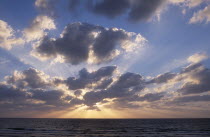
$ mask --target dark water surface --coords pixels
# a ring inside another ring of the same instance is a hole
[[[206,137],[210,137],[210,119],[25,119],[21,118],[17,119],[5,118],[6,119],[1,118],[0,121],[0,136],[7,137],[31,137],[35,136],[44,137],[61,137],[72,136],[130,136],[151,137]]]

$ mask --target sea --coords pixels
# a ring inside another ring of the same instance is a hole
[[[34,118],[0,118],[0,136],[3,137],[66,137],[70,136],[79,137],[87,136],[88,137],[100,136],[111,137],[121,137],[119,136],[126,137],[210,137],[210,119],[56,119]]]

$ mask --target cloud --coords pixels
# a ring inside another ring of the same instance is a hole
[[[176,98],[172,101],[175,103],[180,103],[195,102],[203,102],[210,101],[210,95],[195,95],[191,96],[185,96]]]
[[[187,58],[188,62],[193,63],[198,63],[206,59],[208,59],[208,55],[204,53],[199,53],[201,54],[197,53],[193,55],[189,57],[188,56],[188,60]]]
[[[197,53],[187,58],[188,62],[192,63],[191,64],[181,69],[180,72],[174,73],[169,72],[162,74],[159,75],[146,82],[148,84],[152,84],[154,85],[148,85],[151,86],[158,86],[159,83],[161,87],[160,87],[155,90],[159,91],[160,89],[163,90],[168,91],[172,89],[178,93],[180,93],[183,95],[194,94],[198,94],[205,93],[210,91],[209,80],[210,82],[210,70],[200,63],[202,61],[208,58],[208,55],[204,54],[206,53],[201,53],[199,54]],[[155,85],[153,83],[157,84]]]
[[[49,110],[53,110],[66,109],[74,106],[78,104],[78,103],[71,104],[70,100],[66,100],[65,96],[66,97],[68,97],[68,95],[65,95],[62,91],[56,90],[51,90],[35,89],[37,90],[31,89],[21,89],[13,87],[8,86],[10,85],[0,84],[0,105],[1,109],[0,112],[4,113],[6,112],[17,113],[21,111],[22,112],[35,111],[37,110],[41,112],[49,112]]]
[[[18,71],[14,71],[13,75],[12,76],[8,76],[6,77],[7,83],[12,85],[18,88],[26,88],[26,87],[34,89],[39,88],[47,88],[45,87],[49,86],[48,77],[50,76],[45,75],[43,72],[39,71],[38,70],[33,68],[28,68],[30,69],[25,70],[22,72]]]
[[[158,76],[148,82],[148,84],[153,83],[161,84],[166,84],[167,87],[170,87],[170,85],[175,86],[177,87],[174,89],[177,93],[181,93],[182,95],[195,94],[199,94],[203,93],[208,92],[210,91],[209,80],[210,82],[210,70],[199,63],[193,63],[184,68],[178,73],[174,74],[166,73]],[[165,85],[161,85],[163,86]]]
[[[191,8],[198,6],[204,2],[210,1],[208,0],[168,0],[171,2],[169,3],[176,4],[182,4],[184,6]]]
[[[210,22],[210,5],[206,6],[205,8],[194,13],[192,18],[190,19],[189,23],[192,24],[205,22],[208,23]]]
[[[116,69],[116,67],[114,66],[106,66],[108,67],[103,67],[99,69],[96,71],[92,72],[88,72],[85,68],[79,71],[79,78],[71,77],[70,77],[66,80],[61,83],[65,83],[69,88],[73,90],[86,88],[86,86],[91,86],[99,81],[103,80],[107,80],[107,78],[111,77]]]
[[[185,95],[186,94],[198,94],[210,91],[210,87],[209,83],[210,79],[210,70],[207,68],[206,68],[200,64],[192,64],[184,69],[180,75],[184,77],[186,82],[182,85],[180,89],[178,89],[178,93],[179,92]]]
[[[97,91],[94,91],[88,92],[83,96],[84,100],[84,103],[88,106],[93,106],[97,103],[102,101],[105,99],[122,98],[132,98],[137,95],[135,94],[140,91],[144,88],[145,81],[139,74],[129,73],[130,72],[123,74],[112,84],[108,87],[108,88]]]
[[[56,1],[54,0],[36,0],[35,3],[35,5],[39,11],[43,14],[48,15],[52,17],[56,16],[55,15],[55,5]]]
[[[205,5],[205,8],[203,9],[197,10],[199,11],[194,12],[193,16],[191,18],[190,17],[189,24],[193,24],[205,22],[208,23],[210,20],[210,12],[209,8],[210,10],[209,4],[210,0],[169,0],[169,4],[174,4],[179,6],[183,9],[182,13],[185,14],[186,14],[186,11],[190,9],[195,8],[201,5]]]
[[[0,97],[1,101],[8,101],[19,100],[19,101],[23,100],[26,96],[25,92],[20,92],[19,90],[12,87],[7,87],[7,85],[0,84]]]
[[[11,49],[12,47],[12,46],[16,45],[20,45],[24,44],[24,40],[21,38],[16,38],[14,34],[15,32],[9,24],[8,26],[8,23],[2,20],[0,20],[0,47],[6,49]]]
[[[145,96],[141,96],[136,100],[141,101],[145,101],[152,102],[157,101],[164,97],[164,93],[149,93],[147,94],[143,95]]]
[[[97,14],[106,16],[110,18],[113,18],[122,14],[126,12],[130,6],[130,2],[127,0],[114,0],[116,1],[110,0],[105,0],[107,1],[96,2],[98,3],[94,4],[94,1],[89,2],[89,8],[92,12]]]
[[[36,107],[36,109],[43,109],[41,108],[50,109],[54,109],[50,107],[57,107],[65,109],[73,107],[77,105],[85,105],[90,107],[89,109],[97,107],[95,104],[101,102],[105,99],[123,99],[137,101],[153,101],[157,100],[158,96],[156,98],[149,94],[141,97],[136,94],[143,89],[145,81],[139,74],[131,73],[128,72],[119,76],[115,76],[116,66],[106,66],[108,67],[103,67],[93,72],[89,72],[85,69],[79,70],[79,78],[71,77],[64,79],[58,79],[50,77],[38,70],[33,68],[30,68],[21,72],[22,71],[15,71],[12,76],[7,76],[4,82],[0,84],[1,92],[1,97],[5,99],[1,101],[1,105],[7,106],[9,101],[10,106],[12,104],[23,105],[27,110],[27,107]],[[68,89],[63,88],[59,85],[67,86]],[[104,82],[106,84],[101,84]]]
[[[154,78],[150,81],[149,80],[148,84],[153,83],[158,83],[156,84],[165,83],[172,79],[176,76],[176,74],[168,72],[167,73],[161,74]]]
[[[134,0],[136,1],[132,1],[132,7],[130,12],[129,13],[129,19],[132,21],[143,21],[141,20],[145,21],[146,19],[146,21],[150,19],[158,10],[165,1],[166,0],[148,0],[150,1],[146,0]]]
[[[70,10],[71,12],[74,11],[78,8],[79,8],[79,4],[81,4],[86,5],[87,9],[91,12],[95,14],[101,15],[110,18],[114,18],[120,16],[126,15],[128,19],[129,20],[133,22],[146,21],[147,21],[157,14],[158,10],[160,10],[161,6],[167,1],[165,0],[121,0],[100,0],[102,1],[89,0],[88,2],[82,3],[81,1],[79,2],[74,2],[71,0],[70,3]]]
[[[38,110],[59,110],[72,109],[81,106],[89,110],[95,110],[99,111],[103,108],[118,109],[132,109],[141,108],[166,107],[167,103],[175,102],[175,104],[178,102],[208,101],[208,92],[210,91],[209,80],[210,82],[210,70],[206,68],[201,64],[197,63],[194,63],[182,69],[179,73],[169,73],[169,72],[161,74],[148,81],[138,74],[129,72],[123,73],[124,74],[117,73],[117,66],[109,66],[103,67],[91,72],[85,68],[80,70],[77,76],[66,78],[59,78],[51,77],[36,69],[32,68],[22,71],[15,71],[12,76],[7,76],[4,82],[0,83],[0,99],[3,98],[0,102],[1,112],[13,108],[16,112],[20,106],[26,111],[33,109]],[[171,89],[172,90],[165,89],[161,91],[157,91],[158,85],[162,87],[166,86],[170,86],[170,83],[176,87]],[[201,95],[204,93],[207,95]],[[190,95],[195,94],[197,95]]]
[[[40,15],[38,16],[33,20],[31,24],[28,28],[24,29],[23,33],[25,38],[28,42],[40,39],[46,35],[45,29],[46,30],[52,30],[56,28],[55,24],[53,19],[47,16],[43,15]]]
[[[94,63],[98,64],[110,61],[124,52],[128,52],[132,51],[135,47],[144,45],[146,41],[140,34],[136,34],[131,32],[127,32],[123,29],[111,28],[105,28],[101,26],[93,25],[85,23],[73,23],[66,26],[60,38],[55,39],[51,39],[45,36],[37,47],[36,45],[33,55],[39,58],[56,58],[60,56],[65,62],[70,63],[75,65],[83,62]]]

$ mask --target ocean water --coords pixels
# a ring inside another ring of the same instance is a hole
[[[16,118],[18,119],[7,118],[3,119],[3,117],[0,121],[0,136],[7,137],[32,137],[36,136],[43,137],[57,137],[76,136],[80,137],[81,136],[125,136],[156,137],[210,137],[210,119],[35,119],[31,119]]]

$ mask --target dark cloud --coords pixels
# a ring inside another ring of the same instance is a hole
[[[127,15],[129,20],[135,22],[142,21],[146,21],[150,19],[156,12],[161,6],[163,4],[167,1],[165,0],[100,0],[98,1],[94,0],[90,0],[82,3],[80,2],[81,4],[86,5],[87,9],[93,13],[96,14],[108,17],[109,18],[114,18],[118,16]],[[71,0],[70,8],[71,12],[73,9],[76,10],[76,7],[79,8],[79,6],[78,2],[72,1]]]
[[[210,101],[210,95],[205,95],[197,96],[199,95],[195,95],[193,96],[187,96],[175,98],[173,101],[175,103],[180,103],[195,102],[203,102]]]
[[[83,97],[84,99],[84,103],[89,106],[93,106],[94,105],[98,102],[100,102],[104,100],[102,99],[111,98],[109,99],[116,98],[122,98],[131,97],[135,95],[137,91],[138,92],[140,91],[144,88],[144,84],[145,82],[140,75],[132,73],[126,73],[122,75],[121,75],[116,82],[113,83],[110,87],[105,90],[101,90],[97,91],[98,92],[93,91],[86,93]]]
[[[133,3],[132,4],[131,9],[129,13],[129,19],[132,21],[146,21],[152,17],[157,10],[166,0],[135,0],[131,2]]]
[[[203,65],[199,63],[195,63],[197,64],[191,64],[188,66],[182,69],[181,74],[188,73],[200,68],[201,67],[203,67]]]
[[[14,85],[19,88],[26,88],[26,87],[34,89],[37,88],[45,88],[50,85],[49,84],[46,79],[47,76],[43,74],[44,73],[33,68],[28,68],[30,69],[25,70],[22,72],[15,71],[13,75],[11,76],[6,77],[8,85],[9,84]]]
[[[180,89],[178,89],[178,93],[179,92],[183,94],[199,94],[201,93],[210,91],[210,70],[207,68],[206,68],[200,64],[194,64],[184,68],[184,69],[181,74],[185,74],[189,77],[187,78],[192,80],[191,81],[184,83]]]
[[[168,72],[160,75],[159,75],[151,80],[151,81],[148,82],[148,84],[153,83],[158,83],[156,84],[165,83],[174,78],[177,74],[172,73]]]
[[[53,105],[57,106],[60,105],[65,104],[63,100],[61,98],[64,94],[63,92],[56,90],[49,91],[43,90],[34,90],[30,92],[32,93],[32,94],[31,98],[34,99],[45,101],[45,104],[49,105]]]
[[[162,99],[162,95],[158,94],[148,94],[141,96],[138,95],[141,90],[145,88],[145,81],[141,75],[129,72],[125,73],[118,77],[114,79],[114,73],[116,70],[116,66],[106,66],[108,67],[103,67],[93,72],[89,72],[85,69],[80,70],[78,78],[72,77],[65,79],[61,79],[49,78],[45,79],[47,76],[42,72],[32,68],[21,72],[16,71],[12,76],[8,76],[5,84],[0,84],[0,107],[3,108],[1,112],[5,112],[13,109],[15,112],[20,106],[22,111],[39,110],[43,110],[43,112],[49,110],[59,110],[63,109],[72,108],[78,105],[84,105],[88,106],[88,109],[101,110],[96,105],[96,103],[105,103],[105,99],[114,99],[115,105],[119,107],[120,104],[125,105],[121,108],[132,107],[138,107],[131,102],[140,101],[146,101],[150,102]],[[68,92],[58,88],[57,84],[64,84],[68,86],[70,90]],[[83,95],[83,89],[92,90],[87,92]],[[70,95],[71,91],[74,96]]]
[[[101,60],[103,60],[103,58],[107,58],[112,55],[111,54],[115,48],[117,44],[120,44],[120,42],[125,40],[128,39],[128,35],[122,30],[119,30],[115,31],[112,29],[108,29],[110,30],[104,30],[97,38],[93,46],[93,50],[96,56]]]
[[[136,100],[141,101],[146,101],[150,102],[157,101],[164,97],[164,93],[149,93],[147,94],[143,95],[145,96],[141,96]]]
[[[17,100],[22,101],[26,96],[25,92],[22,92],[17,89],[16,89],[13,87],[8,87],[7,85],[1,84],[0,85],[0,102],[2,101],[6,101],[11,102],[15,100]]]
[[[146,83],[148,84],[155,83],[159,84],[163,83],[167,83],[170,82],[168,81],[173,79],[174,84],[175,83],[182,82],[181,88],[180,88],[176,91],[184,95],[191,94],[198,94],[210,91],[210,83],[209,85],[210,77],[210,70],[201,64],[199,63],[193,63],[195,64],[191,64],[181,70],[180,73],[166,73],[159,75]]]
[[[150,103],[161,100],[164,96],[164,93],[148,93],[142,96],[137,95],[133,95],[121,98],[114,99],[112,104],[106,106],[109,107],[116,109],[121,109],[125,108],[132,109],[130,108],[137,109],[135,108],[145,107],[138,104],[135,104],[135,102],[139,102],[146,101]]]
[[[71,77],[70,77],[66,80],[62,82],[65,83],[69,88],[70,89],[74,90],[78,89],[82,89],[89,85],[90,87],[91,85],[89,84],[93,84],[105,78],[105,79],[111,77],[116,69],[116,67],[114,66],[106,66],[108,67],[103,67],[97,70],[98,71],[91,72],[91,73],[86,70],[88,69],[85,69],[85,68],[79,71],[79,78]]]
[[[106,107],[120,109],[147,107],[158,104],[158,101],[163,101],[163,105],[169,103],[176,104],[184,102],[188,102],[209,101],[209,95],[197,96],[199,95],[183,96],[187,94],[198,94],[210,91],[209,80],[210,82],[210,70],[199,64],[193,64],[185,68],[179,73],[175,74],[171,73],[165,73],[158,76],[148,82],[140,75],[135,73],[127,72],[117,76],[116,70],[116,66],[110,66],[102,67],[97,70],[90,72],[85,68],[79,71],[77,77],[70,77],[66,79],[53,78],[49,77],[42,72],[32,68],[26,70],[21,72],[17,71],[11,76],[8,76],[4,82],[0,83],[0,112],[8,110],[22,110],[26,111],[33,110],[41,110],[45,111],[50,110],[63,110],[76,107],[82,105],[88,106],[88,109],[100,110],[97,105],[102,104]],[[172,95],[168,101],[167,99],[166,92],[150,92],[150,87],[146,90],[148,83],[158,83],[156,84],[168,83],[172,78],[174,83],[175,81],[181,82],[180,84],[184,83],[178,91],[180,93],[180,97],[175,97],[172,93],[167,95]],[[147,106],[141,106],[140,102],[144,102]],[[70,90],[61,88],[67,86]],[[58,85],[62,83],[62,86]]]
[[[75,96],[80,96],[82,92],[81,90],[76,90],[74,93]]]
[[[63,57],[66,63],[67,62],[73,64],[77,64],[88,61],[88,59],[92,61],[94,63],[100,63],[110,61],[117,56],[116,51],[116,49],[120,50],[124,50],[121,46],[124,41],[128,40],[132,42],[133,36],[129,35],[126,31],[119,29],[113,28],[107,29],[100,26],[93,25],[85,23],[73,23],[66,26],[62,34],[62,37],[55,39],[51,39],[47,37],[43,38],[39,46],[35,48],[37,53],[38,53],[39,57],[47,57],[49,58],[56,57],[59,55]]]
[[[65,94],[64,93],[63,91],[55,90],[45,90],[37,89],[39,90],[25,89],[21,89],[12,87],[8,85],[6,85],[0,84],[0,112],[3,113],[9,113],[7,112],[16,113],[24,113],[32,111],[48,112],[51,110],[55,110],[53,111],[72,108],[77,105],[83,104],[82,103],[82,101]]]
[[[103,80],[94,88],[97,89],[106,89],[113,81],[113,79],[112,78],[108,78]]]
[[[96,2],[92,0],[89,0],[91,1],[87,4],[89,4],[88,6],[90,10],[94,13],[106,16],[110,18],[113,18],[117,16],[121,15],[127,11],[130,6],[130,2],[127,0],[105,0],[98,2]]]

